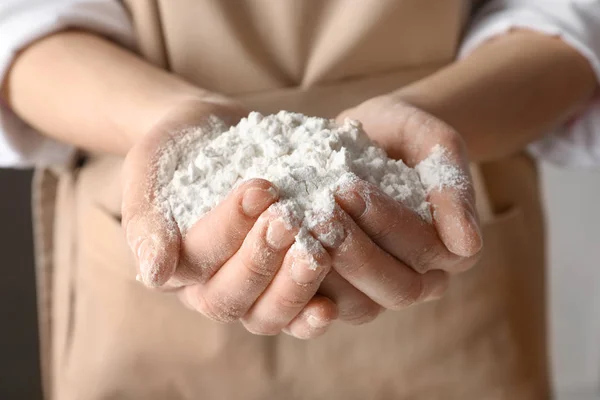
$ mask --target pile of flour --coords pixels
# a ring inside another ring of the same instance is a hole
[[[251,113],[236,126],[229,128],[217,119],[212,119],[200,129],[186,133],[184,141],[165,153],[159,161],[159,192],[156,197],[164,211],[177,222],[183,235],[199,219],[219,203],[236,184],[251,178],[262,178],[272,182],[280,191],[280,207],[290,220],[301,221],[303,227],[296,241],[306,247],[312,246],[307,230],[331,214],[335,205],[333,194],[338,187],[358,177],[380,187],[385,193],[413,210],[425,220],[431,222],[432,217],[427,199],[427,192],[435,187],[454,186],[462,183],[464,179],[459,169],[449,163],[442,147],[436,146],[429,157],[414,168],[410,168],[401,161],[388,158],[385,151],[372,142],[363,131],[359,122],[347,119],[342,126],[331,120],[305,116],[301,114],[282,111],[274,115],[264,116],[256,112]]]

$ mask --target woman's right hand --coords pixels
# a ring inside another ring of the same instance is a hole
[[[157,203],[156,192],[160,165],[157,161],[173,141],[180,140],[188,127],[201,128],[211,114],[230,124],[234,124],[248,113],[233,102],[219,98],[214,100],[192,101],[174,109],[128,152],[124,168],[122,219],[128,242],[134,254],[139,275],[146,286],[177,291],[185,305],[212,319],[222,322],[241,321],[250,332],[261,334],[277,334],[282,330],[301,339],[321,335],[337,316],[337,307],[329,298],[315,294],[330,268],[331,262],[329,255],[324,249],[317,254],[309,255],[293,244],[297,229],[286,224],[274,203],[279,199],[277,189],[269,182],[257,178],[238,185],[222,202],[193,225],[183,237],[175,221],[166,216]]]

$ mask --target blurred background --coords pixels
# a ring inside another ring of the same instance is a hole
[[[0,399],[13,400],[34,400],[41,399],[41,388],[38,358],[38,348],[35,283],[33,261],[33,252],[30,201],[31,172],[0,169],[0,228],[0,325]]]
[[[564,170],[544,164],[542,170],[548,217],[550,269],[549,275],[550,301],[550,332],[554,385],[558,400],[600,400],[600,171]],[[0,186],[4,195],[0,197],[0,252],[3,261],[0,270],[0,399],[36,400],[41,398],[39,375],[35,287],[31,236],[30,193],[31,172],[0,170]]]
[[[549,277],[550,297],[550,327],[553,374],[557,400],[600,400],[600,201],[600,171],[567,170],[545,165],[542,170],[548,222],[549,241],[548,246],[550,265]]]

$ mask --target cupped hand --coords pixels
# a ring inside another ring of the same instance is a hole
[[[332,260],[332,271],[322,284],[319,292],[333,300],[338,306],[340,319],[353,323],[364,323],[373,319],[384,309],[400,309],[423,301],[440,298],[448,286],[448,274],[467,270],[475,264],[483,246],[475,204],[474,191],[468,167],[468,158],[463,140],[456,131],[439,119],[392,96],[382,96],[367,101],[340,114],[339,121],[349,118],[360,121],[366,133],[383,147],[391,157],[404,160],[411,168],[428,157],[436,145],[443,146],[448,167],[454,168],[460,178],[458,184],[431,188],[428,195],[433,217],[432,223],[427,222],[407,207],[383,193],[378,187],[359,179],[341,186],[335,197],[339,207],[333,218],[315,229],[315,236],[325,234],[337,225],[336,231],[343,232],[334,242],[325,243]]]
[[[261,334],[276,334],[283,331],[300,338],[309,338],[322,334],[337,316],[337,306],[323,295],[315,295],[320,284],[329,271],[331,260],[326,250],[316,254],[308,254],[293,244],[298,228],[285,222],[276,204],[278,197],[277,189],[265,180],[255,179],[240,184],[216,207],[200,219],[183,236],[176,224],[161,207],[157,194],[161,181],[169,171],[164,171],[159,160],[166,151],[173,151],[173,143],[181,142],[189,128],[200,129],[209,122],[209,116],[216,116],[231,126],[247,114],[245,110],[228,100],[217,98],[190,102],[176,107],[141,140],[128,154],[124,166],[122,219],[127,239],[135,257],[140,279],[146,286],[174,290],[185,305],[212,319],[222,322],[241,321],[250,332]]]

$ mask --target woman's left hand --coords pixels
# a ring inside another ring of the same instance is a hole
[[[327,247],[332,258],[333,270],[321,285],[320,292],[333,300],[338,305],[339,319],[362,324],[375,318],[381,309],[400,309],[419,302],[441,297],[446,290],[449,273],[463,272],[474,265],[483,245],[475,205],[474,191],[468,167],[468,159],[462,138],[455,130],[437,118],[390,95],[371,99],[340,114],[339,121],[349,118],[361,121],[367,134],[387,150],[391,157],[404,160],[411,168],[429,156],[435,145],[445,147],[447,161],[462,174],[461,185],[436,188],[430,191],[428,199],[432,206],[433,223],[428,223],[410,209],[385,194],[375,186],[360,180],[352,185],[342,187],[335,197],[340,208],[333,219],[321,227],[323,234],[334,224],[341,224],[344,235]],[[357,312],[356,307],[362,308],[364,312]]]

